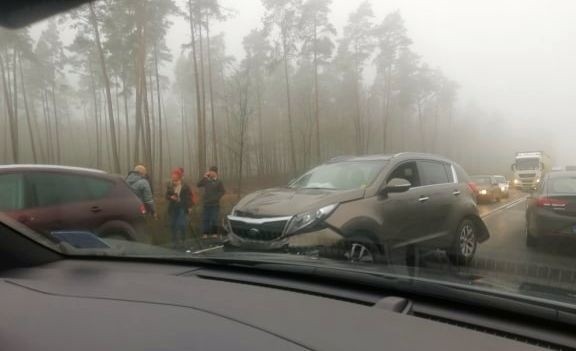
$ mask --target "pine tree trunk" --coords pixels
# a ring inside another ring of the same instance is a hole
[[[157,97],[158,115],[158,140],[159,148],[158,146],[159,152],[159,174],[161,174],[163,170],[164,165],[163,164],[163,138],[162,115],[162,102],[161,98],[160,79],[158,67],[158,50],[155,44],[154,53],[155,72],[156,80]]]
[[[13,85],[13,97],[14,101],[13,106],[13,112],[12,116],[13,120],[11,124],[12,145],[13,159],[15,164],[20,162],[19,138],[18,117],[18,96],[17,73],[17,68],[16,70],[17,62],[17,53],[15,47],[13,50],[13,60],[12,71],[13,77],[12,81]]]
[[[291,164],[292,168],[291,173],[296,173],[297,171],[296,153],[295,146],[293,120],[291,102],[291,92],[288,65],[288,61],[287,44],[285,34],[283,33],[282,43],[283,45],[283,59],[284,67],[285,89],[287,107],[289,130],[289,137],[291,160]]]
[[[17,162],[17,150],[15,151],[16,148],[14,147],[15,141],[17,144],[17,137],[14,136],[14,120],[15,122],[14,113],[12,102],[12,98],[10,95],[9,84],[7,76],[9,75],[9,72],[6,72],[7,68],[7,64],[4,64],[4,61],[2,57],[0,57],[0,67],[2,78],[3,86],[5,105],[6,103],[9,128],[9,133],[11,141],[12,158],[13,162]]]
[[[207,49],[208,73],[209,96],[211,113],[212,139],[212,143],[213,161],[215,165],[219,165],[218,154],[218,148],[216,127],[215,112],[214,97],[213,86],[212,65],[211,54],[210,31],[210,26],[208,16],[206,22]]]
[[[191,0],[188,1],[189,10],[192,51],[194,74],[194,81],[196,93],[197,130],[197,137],[198,167],[197,171],[199,176],[201,177],[206,168],[206,145],[204,139],[205,132],[203,123],[202,122],[202,105],[199,77],[197,53],[194,24],[193,17],[194,19],[194,13]]]
[[[202,120],[203,142],[205,150],[206,158],[207,158],[208,153],[207,149],[208,145],[207,139],[208,141],[206,122],[206,94],[205,71],[204,54],[204,50],[201,19],[202,17],[200,11],[198,11],[198,21],[197,25],[198,29],[199,56],[199,68],[201,92],[201,102],[202,100],[201,108],[202,112],[201,114]],[[206,166],[200,170],[201,171],[205,170]]]
[[[52,86],[51,93],[53,112],[54,124],[55,150],[55,162],[59,164],[61,163],[61,158],[60,137],[60,133],[57,104],[55,89],[56,91],[56,83],[55,78],[52,82]]]
[[[316,135],[315,148],[316,162],[319,163],[321,159],[321,138],[320,123],[319,100],[319,95],[318,72],[318,58],[317,35],[317,19],[315,15],[314,18],[313,39],[314,45],[313,52],[314,80],[314,113],[315,129]]]
[[[90,1],[89,5],[91,21],[95,37],[95,43],[97,48],[105,89],[108,112],[110,139],[111,143],[108,148],[111,148],[113,161],[113,169],[115,173],[120,173],[120,162],[117,143],[116,130],[113,107],[113,103],[110,86],[110,80],[108,75],[103,51],[100,39],[100,34],[94,7],[94,3]]]
[[[130,133],[130,126],[128,108],[128,88],[126,84],[126,79],[123,75],[122,80],[123,94],[125,125],[125,130],[126,152],[126,161],[128,166],[131,166],[133,161],[131,160]]]
[[[33,160],[34,164],[38,162],[38,158],[36,148],[36,144],[34,135],[33,130],[33,125],[28,102],[24,79],[23,71],[22,66],[21,56],[20,54],[19,67],[20,79],[22,87],[21,87],[27,123]]]

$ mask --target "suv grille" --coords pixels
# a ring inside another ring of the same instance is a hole
[[[237,220],[230,220],[231,229],[234,234],[240,237],[251,240],[260,241],[268,241],[275,240],[281,237],[287,222],[286,220],[276,221],[259,224],[248,223]]]
[[[518,175],[520,179],[521,178],[530,178],[535,177],[536,174],[532,173],[533,174],[520,174]]]

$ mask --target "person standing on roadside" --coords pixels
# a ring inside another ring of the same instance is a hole
[[[168,183],[165,197],[168,201],[168,214],[172,236],[173,248],[183,245],[186,238],[186,231],[188,223],[188,216],[191,210],[192,204],[192,195],[190,187],[183,181],[183,176],[184,172],[182,168],[175,168],[171,174],[171,181]]]
[[[210,234],[214,238],[218,237],[217,233],[220,205],[220,200],[225,192],[224,186],[218,175],[218,169],[216,166],[212,166],[204,175],[204,177],[198,182],[197,186],[200,188],[204,188],[203,205],[203,213],[202,230],[203,238],[207,239]]]
[[[148,180],[147,175],[147,169],[142,165],[136,165],[132,171],[131,170],[125,180],[127,184],[131,187],[139,199],[141,200],[145,207],[147,215],[149,214],[156,219],[157,215],[152,191],[151,186]]]

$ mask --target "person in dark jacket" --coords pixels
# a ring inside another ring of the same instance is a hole
[[[147,172],[146,168],[142,165],[136,165],[132,171],[131,170],[125,180],[128,185],[130,186],[137,196],[143,203],[146,209],[147,214],[149,214],[155,218],[157,217],[153,195],[150,183],[147,177]]]
[[[166,194],[165,196],[168,201],[168,215],[172,236],[172,241],[175,248],[184,244],[186,237],[186,231],[188,223],[188,216],[191,210],[192,204],[192,195],[190,187],[182,180],[184,172],[182,168],[175,168],[171,174],[171,180],[168,184]]]
[[[203,205],[203,212],[202,231],[204,239],[208,238],[208,235],[211,235],[217,239],[217,231],[219,218],[220,200],[225,192],[224,186],[218,175],[218,169],[216,166],[212,166],[205,174],[203,178],[198,182],[197,186],[200,188],[204,188]]]

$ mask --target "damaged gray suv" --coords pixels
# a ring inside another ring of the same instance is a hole
[[[444,249],[451,262],[457,264],[466,264],[473,258],[477,245],[489,239],[488,230],[478,214],[472,187],[467,174],[459,165],[445,158],[429,154],[401,153],[394,155],[380,155],[353,157],[338,157],[314,168],[284,187],[262,190],[245,196],[225,219],[225,226],[228,236],[225,248],[245,250],[303,252],[314,249],[324,252],[339,253],[345,259],[358,262],[375,262],[388,255],[395,249],[403,248]]]

